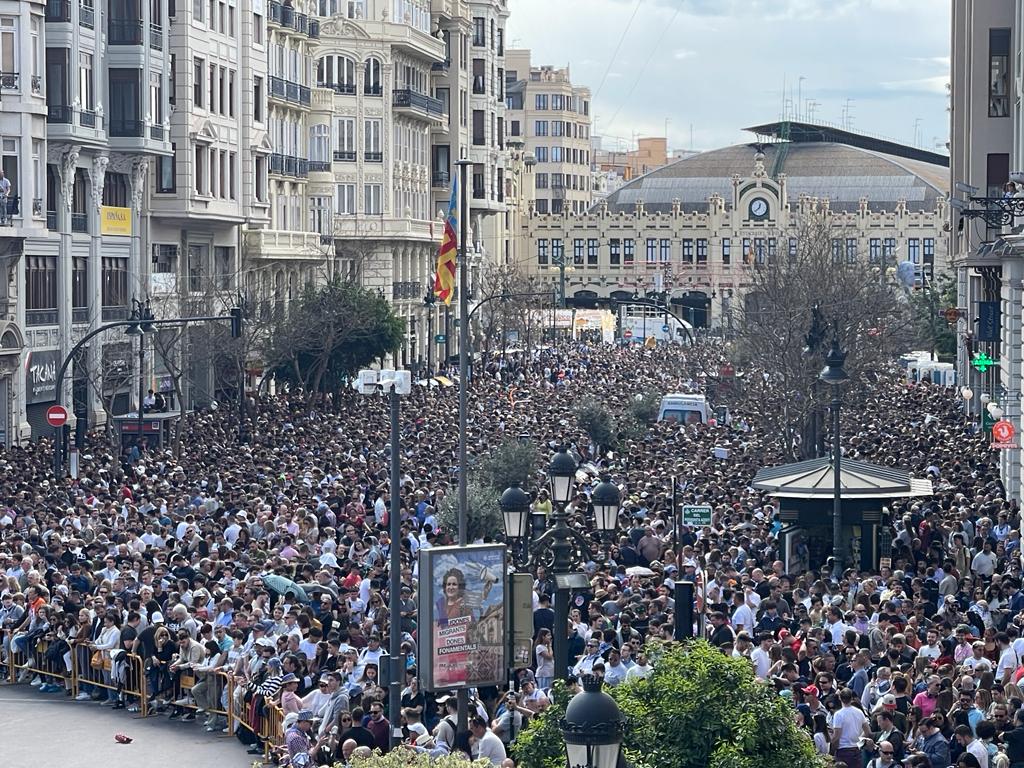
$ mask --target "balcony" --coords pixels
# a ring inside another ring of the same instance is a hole
[[[280,174],[284,172],[284,155],[276,153],[270,155],[269,166],[269,173],[276,173]]]
[[[55,23],[70,22],[71,18],[70,9],[70,0],[47,0],[45,10],[45,21]]]
[[[154,24],[150,24],[150,47],[155,50],[162,51],[164,44],[164,38],[163,29],[161,26]]]
[[[58,311],[55,307],[51,309],[26,309],[26,326],[41,326],[56,325],[58,321]]]
[[[280,22],[283,27],[295,29],[296,19],[295,21],[296,14],[293,7],[286,5],[282,5],[280,14],[281,20]]]
[[[451,63],[451,59],[446,59],[442,62],[435,62],[431,64],[431,70],[437,72],[448,72],[450,68]]]
[[[378,84],[368,86],[364,85],[363,94],[365,96],[382,96],[383,94],[382,86]]]
[[[290,81],[286,81],[286,97],[288,101],[298,102],[299,98],[299,84]]]
[[[450,173],[446,171],[440,171],[432,173],[432,187],[435,188],[445,189],[449,187],[450,183]]]
[[[144,126],[143,121],[135,119],[121,118],[114,118],[109,123],[109,135],[113,137],[140,138],[144,136]]]
[[[335,83],[330,86],[337,94],[344,95],[356,95],[356,85],[353,83]]]
[[[284,99],[286,95],[286,81],[281,78],[274,76],[269,76],[270,96]]]
[[[81,110],[79,113],[79,124],[84,127],[95,128],[96,124],[96,113],[89,110]]]
[[[309,171],[309,161],[304,158],[296,158],[296,168],[295,175],[300,178],[307,178]]]
[[[284,156],[283,162],[284,174],[292,176],[296,175],[297,158],[293,156]]]
[[[57,231],[57,212],[54,210],[46,210],[46,226],[47,230],[53,231]]]
[[[311,90],[308,86],[298,85],[298,100],[301,105],[306,106],[310,106],[311,102]]]
[[[20,196],[9,196],[6,201],[6,219],[9,223],[12,217],[20,214]]]
[[[380,151],[365,151],[364,154],[364,160],[368,162],[383,162],[383,153]]]
[[[19,91],[20,89],[19,83],[20,81],[19,73],[0,72],[0,91],[10,90],[11,91]]]
[[[89,311],[88,307],[74,307],[72,311],[72,322],[75,324],[85,324],[89,322]]]
[[[79,9],[79,22],[80,26],[90,29],[94,29],[95,21],[95,11],[93,7],[80,4]]]
[[[88,233],[88,213],[83,213],[71,212],[71,231],[74,233]]]
[[[280,25],[281,23],[282,11],[282,7],[281,3],[275,0],[271,0],[269,7],[269,11],[268,22]]]
[[[304,14],[300,13],[296,13],[294,18],[295,20],[294,27],[300,34],[307,34],[309,21],[308,17]]]
[[[101,318],[102,322],[111,322],[128,319],[129,313],[129,308],[125,306],[103,306],[101,313]]]
[[[320,39],[320,22],[316,19],[310,19],[307,34],[310,39]]]
[[[404,281],[393,283],[393,299],[421,299],[423,295],[422,284],[418,281]]]
[[[72,124],[72,108],[68,105],[48,105],[47,112],[47,123],[52,124]]]
[[[149,131],[151,140],[163,142],[164,141],[165,135],[165,129],[160,125],[151,125]]]
[[[355,162],[357,158],[357,154],[355,150],[335,150],[333,153],[333,160],[336,162]]]
[[[108,44],[113,45],[142,45],[143,39],[143,24],[141,20],[112,20],[108,21]]]
[[[421,116],[425,115],[440,120],[444,113],[444,105],[441,100],[407,89],[392,91],[392,108],[407,110]]]
[[[331,172],[331,161],[308,160],[308,173],[316,173]]]

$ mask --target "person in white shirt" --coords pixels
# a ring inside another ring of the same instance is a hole
[[[957,742],[964,748],[966,752],[972,754],[977,760],[981,768],[989,768],[989,756],[988,751],[984,743],[981,739],[976,738],[969,725],[960,724],[954,730],[954,736]]]
[[[585,653],[579,659],[572,669],[573,676],[578,677],[591,673],[594,664],[602,658],[599,651],[600,645],[596,637],[587,641]]]
[[[755,617],[753,611],[747,603],[746,595],[740,591],[736,591],[733,596],[734,604],[734,610],[731,617],[731,622],[733,630],[737,633],[744,630],[750,632],[755,625]]]
[[[636,663],[630,668],[626,674],[627,681],[634,680],[647,677],[654,672],[653,667],[648,664],[648,660],[646,654],[642,651],[638,653]]]
[[[986,539],[983,545],[983,549],[976,554],[972,560],[971,565],[971,571],[976,575],[988,579],[993,575],[997,562],[997,557],[992,551],[992,546],[991,541]]]
[[[831,746],[837,762],[841,762],[848,766],[860,765],[860,756],[859,739],[863,736],[870,735],[867,718],[863,712],[853,704],[856,698],[852,690],[844,687],[839,695],[842,706],[833,716]]]
[[[1009,683],[1012,675],[1020,664],[1020,659],[1011,644],[1008,634],[1004,632],[999,632],[995,638],[1000,649],[1000,654],[995,673],[995,678],[996,682],[1002,685]]]
[[[754,672],[756,677],[761,680],[767,680],[772,663],[769,652],[773,642],[773,638],[771,634],[767,632],[762,632],[757,638],[759,643],[758,647],[753,650],[750,657],[754,668]]]
[[[488,760],[492,766],[500,766],[507,757],[505,748],[500,738],[488,728],[487,720],[475,714],[470,720],[470,730],[474,741],[473,752],[474,759],[481,759]]]
[[[984,656],[985,646],[984,641],[979,641],[972,643],[972,655],[964,659],[961,663],[964,669],[976,674],[985,671],[990,671],[994,668],[992,662]]]

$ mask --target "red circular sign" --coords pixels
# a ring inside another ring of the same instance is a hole
[[[992,425],[992,432],[994,441],[1000,443],[1009,443],[1013,440],[1015,433],[1015,429],[1012,423],[1006,420],[1002,420]]]
[[[49,425],[53,427],[61,427],[67,422],[68,416],[68,411],[63,405],[54,405],[49,407],[46,413],[46,419]]]
[[[628,338],[627,339],[631,338],[633,334],[631,330],[630,329],[626,329],[623,334],[624,338]]]

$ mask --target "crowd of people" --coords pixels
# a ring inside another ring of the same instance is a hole
[[[144,704],[131,696],[125,655],[141,657],[150,713],[226,731],[225,710],[255,717],[270,701],[286,715],[280,757],[293,765],[348,763],[353,755],[388,749],[391,727],[401,727],[403,749],[486,758],[495,766],[512,766],[508,745],[531,718],[548,707],[554,679],[594,674],[613,687],[653,672],[646,641],[673,638],[675,581],[704,579],[708,640],[727,654],[748,658],[756,675],[792,703],[793,714],[825,755],[847,768],[1024,767],[1024,621],[1018,504],[1007,499],[985,437],[964,416],[957,393],[927,384],[907,385],[895,370],[857,388],[843,414],[844,454],[933,481],[934,496],[885,503],[892,541],[888,565],[866,573],[850,567],[838,578],[809,552],[782,553],[777,506],[750,483],[758,469],[788,460],[773,414],[777,393],[770,372],[749,371],[719,395],[731,408],[732,420],[712,426],[653,422],[609,452],[598,452],[572,415],[577,403],[590,398],[617,410],[638,392],[705,391],[731,352],[718,341],[681,349],[570,343],[507,356],[481,368],[470,392],[469,453],[480,458],[507,439],[529,437],[545,455],[564,444],[580,463],[607,470],[624,491],[618,540],[603,546],[587,510],[592,483],[581,478],[568,512],[573,524],[607,552],[585,563],[590,587],[575,594],[568,628],[554,626],[554,579],[540,567],[534,573],[534,655],[508,687],[471,690],[467,730],[456,728],[455,697],[420,690],[416,649],[417,551],[454,542],[438,514],[457,477],[456,389],[417,389],[403,408],[400,499],[390,497],[387,404],[344,392],[316,404],[282,394],[258,402],[248,444],[238,446],[232,415],[212,410],[189,415],[181,455],[151,450],[126,460],[95,439],[81,456],[78,480],[55,480],[45,441],[0,455],[0,628],[5,666],[35,653],[40,638],[63,675],[19,674],[46,695],[71,695],[72,654],[84,653],[96,684],[80,683],[76,699],[134,711]],[[388,639],[388,516],[397,509],[402,521],[402,633],[406,665],[400,711],[390,712],[379,663]],[[673,530],[672,495],[679,503],[712,505],[711,525]],[[554,669],[553,636],[561,631],[569,642],[571,670]],[[537,510],[550,511],[540,472],[529,488]],[[258,733],[235,726],[254,754],[265,752]]]

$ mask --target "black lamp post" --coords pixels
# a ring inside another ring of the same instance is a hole
[[[141,458],[144,421],[144,409],[143,404],[145,391],[144,360],[145,335],[153,331],[153,322],[155,318],[151,310],[149,300],[143,302],[133,297],[132,301],[133,305],[129,318],[131,322],[125,330],[126,335],[139,337],[139,348],[138,352],[139,366],[139,383],[137,413],[137,430],[136,441]]]
[[[566,745],[567,768],[617,768],[620,762],[622,742],[626,725],[624,716],[613,698],[602,691],[600,678],[588,675],[583,678],[583,691],[577,694],[570,700],[560,724]]]
[[[519,549],[521,553],[525,552],[524,542],[527,538],[527,527],[529,523],[531,499],[529,495],[523,491],[518,482],[514,482],[511,486],[504,491],[499,500],[499,505],[502,511],[506,536],[513,546],[514,550]]]
[[[843,367],[848,354],[841,349],[838,336],[838,326],[833,333],[832,345],[825,359],[826,365],[819,375],[819,379],[832,387],[831,409],[833,420],[833,440],[832,455],[834,488],[833,505],[833,577],[838,583],[842,575],[843,569],[842,521],[841,514],[841,486],[840,391],[841,386],[849,380],[849,376]]]

